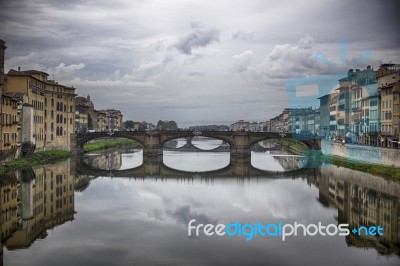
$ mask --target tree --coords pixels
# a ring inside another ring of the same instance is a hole
[[[177,124],[176,122],[172,120],[173,121],[165,121],[159,120],[157,124],[157,130],[161,131],[164,130],[176,130],[178,129]]]
[[[134,126],[134,122],[131,120],[126,120],[124,123],[124,128],[127,129],[132,129]]]

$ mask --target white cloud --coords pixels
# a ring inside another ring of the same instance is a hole
[[[314,41],[311,36],[307,35],[299,40],[295,45],[289,44],[276,45],[271,52],[260,64],[268,77],[273,78],[284,78],[301,77],[307,75],[314,74],[322,68],[325,68],[322,62],[318,61],[312,48],[313,48]]]
[[[85,67],[85,64],[81,63],[77,64],[65,65],[64,63],[60,63],[57,67],[54,67],[48,68],[46,72],[55,76],[56,79],[61,80],[66,80],[71,79],[74,77],[75,71],[79,70]]]
[[[252,62],[254,55],[253,51],[249,50],[247,50],[243,52],[243,53],[235,55],[232,58],[232,63],[230,69],[232,72],[236,72],[238,73],[243,72],[248,70],[252,63]]]

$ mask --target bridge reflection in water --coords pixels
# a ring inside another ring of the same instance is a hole
[[[132,177],[158,177],[163,178],[176,177],[181,178],[194,176],[207,178],[230,177],[238,176],[245,177],[278,176],[283,170],[286,176],[308,172],[301,169],[307,165],[307,157],[303,156],[283,154],[279,154],[268,156],[274,160],[281,167],[273,169],[262,167],[266,163],[261,160],[266,158],[265,153],[261,153],[259,157],[256,152],[250,157],[231,157],[227,154],[221,159],[227,163],[218,169],[195,171],[191,170],[197,164],[200,169],[206,169],[204,164],[212,164],[214,161],[200,161],[202,158],[213,157],[212,152],[191,159],[188,152],[167,152],[162,156],[143,156],[143,162],[139,167],[128,169],[121,169],[122,163],[122,157],[121,153],[117,152],[110,153],[106,155],[99,155],[79,157],[76,161],[77,174],[83,174],[95,176]],[[142,152],[136,151],[135,153],[140,156]],[[180,158],[181,161],[179,165],[176,158]],[[185,168],[185,164],[191,165]],[[255,166],[251,163],[255,161]],[[177,165],[179,169],[173,167]]]
[[[158,160],[151,161],[146,159],[141,167],[131,172],[124,172],[123,176],[144,180],[170,180],[167,182],[180,182],[175,179],[210,183],[210,179],[224,182],[235,179],[243,185],[262,182],[271,178],[289,178],[306,180],[309,185],[315,187],[318,191],[317,201],[325,208],[332,208],[336,213],[337,223],[347,223],[352,227],[357,227],[363,225],[381,225],[384,229],[384,236],[364,236],[350,235],[345,238],[346,245],[366,249],[373,249],[380,254],[393,254],[400,255],[400,184],[388,181],[382,178],[344,168],[332,167],[325,167],[318,169],[302,169],[286,173],[268,173],[256,169],[249,166],[249,161],[240,161],[232,162],[227,168],[206,173],[192,173],[179,171],[168,168]],[[46,239],[49,231],[69,221],[75,221],[75,191],[85,193],[91,182],[95,182],[97,176],[118,176],[114,171],[103,171],[90,169],[74,160],[69,159],[52,165],[40,166],[20,172],[14,172],[0,177],[1,248],[1,260],[3,260],[3,248],[14,251],[6,256],[10,261],[15,261],[15,256],[24,255],[15,251],[19,249],[29,248],[37,239]],[[40,256],[40,245],[35,248],[36,256]],[[56,241],[51,238],[47,241]],[[128,173],[135,174],[130,177]],[[119,165],[118,158],[115,162]],[[243,180],[249,181],[243,184]]]

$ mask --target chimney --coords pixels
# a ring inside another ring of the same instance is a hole
[[[19,65],[18,67],[18,71],[20,72],[21,71],[21,67]]]

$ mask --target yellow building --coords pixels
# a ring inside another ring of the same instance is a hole
[[[25,119],[22,128],[28,128],[27,132],[32,132],[32,136],[27,136],[23,134],[22,138],[22,142],[32,142],[36,147],[36,151],[52,149],[63,149],[68,150],[70,147],[70,136],[74,131],[74,120],[75,106],[74,102],[75,96],[75,88],[62,85],[52,80],[48,80],[48,74],[37,70],[19,71],[11,69],[7,75],[6,92],[17,92],[26,94],[28,99],[28,104],[33,107],[32,114],[23,114]],[[26,121],[30,115],[32,118],[33,122]]]
[[[396,145],[400,137],[400,68],[400,64],[384,64],[380,66],[377,72],[378,84],[378,92],[380,96],[381,122],[381,128],[382,142],[384,146],[391,146]]]
[[[16,98],[6,93],[3,93],[1,98],[0,107],[0,161],[8,159],[12,159],[15,157],[19,143],[19,133],[18,135],[19,127],[19,109],[18,111],[19,100]]]

